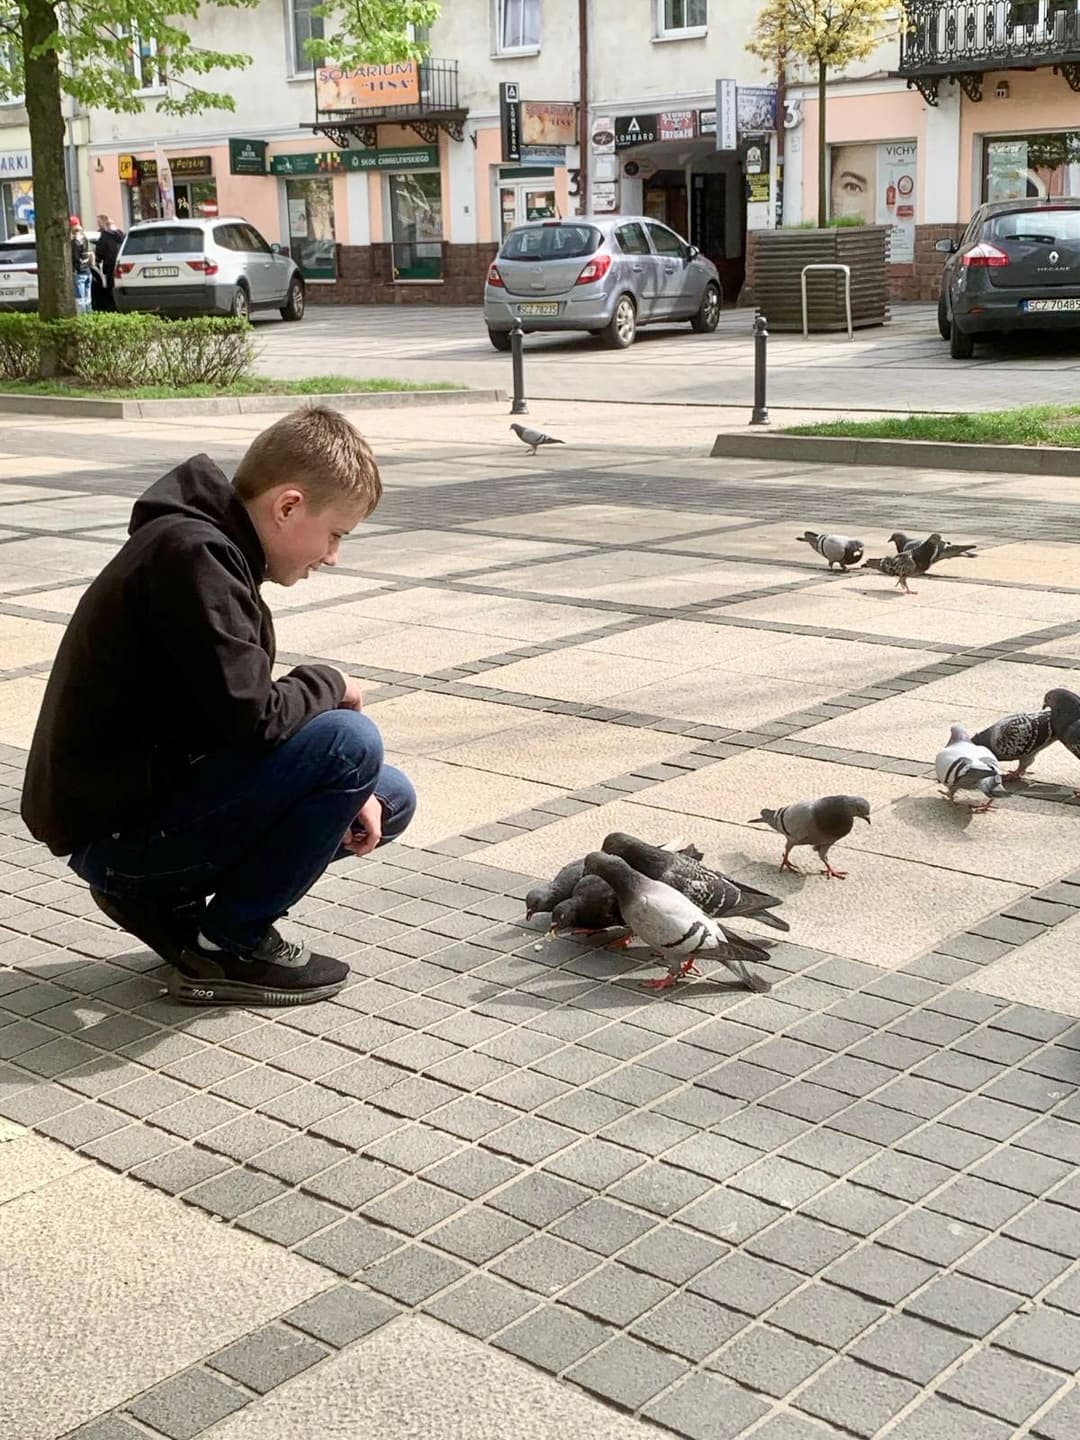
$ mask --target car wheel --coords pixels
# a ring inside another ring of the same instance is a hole
[[[960,329],[954,316],[951,320],[949,334],[950,356],[955,359],[967,359],[972,358],[974,351],[974,336],[970,333]]]
[[[247,291],[242,285],[238,285],[235,290],[231,299],[229,313],[233,318],[250,320],[250,301]]]
[[[504,352],[509,352],[511,349],[511,335],[509,331],[501,330],[496,330],[489,327],[488,330],[489,339],[492,345],[497,351]]]
[[[637,324],[636,309],[631,295],[625,294],[618,299],[611,321],[605,328],[599,332],[604,344],[610,348],[626,348],[633,344],[636,337]]]
[[[715,331],[719,322],[722,302],[720,292],[715,284],[709,283],[706,288],[699,309],[690,321],[692,330],[697,333],[710,333]]]
[[[294,277],[290,285],[285,305],[279,310],[283,319],[287,321],[298,321],[302,319],[305,311],[305,291],[303,283],[299,278]]]
[[[943,340],[950,340],[950,323],[946,298],[944,290],[939,298],[937,310],[937,323],[940,335]]]

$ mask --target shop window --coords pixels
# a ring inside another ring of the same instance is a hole
[[[334,227],[333,184],[332,179],[319,177],[308,179],[287,179],[286,184],[290,254],[297,262],[305,279],[311,281],[334,281],[337,277],[337,257]]]
[[[442,246],[443,236],[441,178],[438,171],[389,174],[388,178],[391,216],[394,277],[400,281],[437,281],[443,278]]]
[[[496,53],[503,53],[538,49],[540,45],[540,0],[495,0]]]
[[[320,6],[320,0],[288,0],[290,11],[290,25],[291,47],[290,63],[293,74],[306,74],[311,72],[313,63],[307,53],[306,44],[309,39],[324,39],[324,18],[312,12]]]
[[[707,26],[708,18],[708,0],[657,0],[657,32],[660,37],[675,36],[689,32],[703,31]]]
[[[2,204],[4,233],[5,239],[33,231],[35,216],[32,180],[27,179],[7,181],[0,183],[0,204]]]
[[[1003,138],[985,140],[982,195],[983,201],[999,201],[1019,199],[1046,199],[1080,196],[1080,131],[1061,131]]]

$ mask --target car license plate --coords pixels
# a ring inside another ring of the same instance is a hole
[[[518,305],[518,314],[524,316],[557,316],[560,308],[558,302],[526,302]]]
[[[163,266],[150,266],[142,268],[141,272],[142,278],[171,278],[178,277],[179,273],[179,267]]]
[[[1028,312],[1067,311],[1080,311],[1080,297],[1075,298],[1063,298],[1029,299],[1023,302],[1023,309]]]

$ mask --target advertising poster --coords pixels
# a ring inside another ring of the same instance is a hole
[[[915,199],[917,179],[917,145],[915,141],[892,142],[843,144],[831,147],[830,213],[833,218],[848,217],[870,224],[884,224],[891,226],[890,263],[913,264],[915,231]]]

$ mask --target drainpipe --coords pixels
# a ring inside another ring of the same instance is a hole
[[[786,65],[781,63],[778,70],[776,86],[777,92],[776,107],[775,164],[777,199],[774,215],[774,225],[779,229],[783,223],[785,118],[786,112]]]
[[[588,0],[578,0],[579,68],[579,139],[580,155],[579,188],[579,213],[589,213],[589,165],[590,161],[589,142],[588,10]]]

